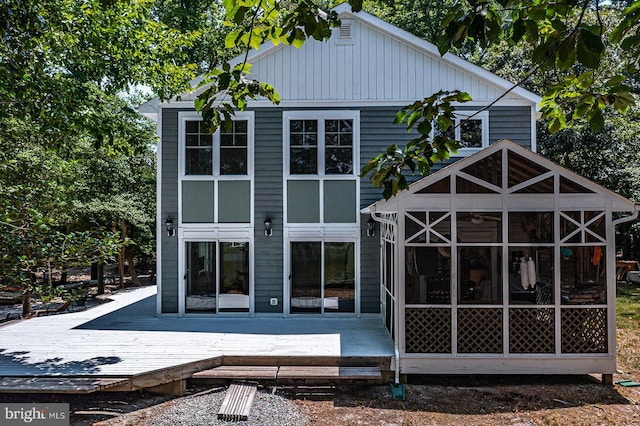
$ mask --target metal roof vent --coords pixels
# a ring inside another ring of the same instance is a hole
[[[343,21],[339,29],[339,38],[344,39],[348,39],[352,38],[352,32],[351,34],[352,26],[352,22],[347,22]]]
[[[353,34],[354,20],[347,20],[343,19],[339,28],[338,29],[338,43],[353,43]]]

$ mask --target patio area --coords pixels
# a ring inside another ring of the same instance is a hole
[[[380,319],[376,318],[267,317],[255,318],[191,318],[157,317],[155,310],[156,290],[156,286],[137,289],[115,295],[113,301],[82,312],[48,316],[10,323],[0,328],[0,392],[6,391],[11,378],[128,378],[148,375],[163,376],[163,371],[180,371],[180,378],[191,377],[191,373],[224,364],[247,365],[347,365],[355,361],[368,365],[389,365],[394,354],[393,344]],[[167,383],[169,378],[165,377],[160,382]]]

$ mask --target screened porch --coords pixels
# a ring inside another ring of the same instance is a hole
[[[612,374],[615,370],[615,249],[614,214],[621,212],[632,214],[636,209],[633,203],[509,141],[503,140],[470,157],[459,161],[423,179],[388,201],[379,201],[364,211],[381,223],[381,299],[386,326],[398,347],[401,373],[497,373],[574,374],[593,373]]]

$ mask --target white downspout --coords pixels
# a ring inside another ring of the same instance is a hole
[[[633,214],[630,216],[620,218],[613,221],[613,224],[614,228],[619,224],[631,221],[637,219],[640,213],[640,205],[635,205]]]
[[[394,334],[395,336],[394,340],[395,368],[394,383],[396,386],[400,384],[400,355],[398,339],[399,332],[398,327],[399,329],[399,298],[397,294],[394,294],[394,304],[396,304],[394,311],[394,328],[396,329]],[[393,226],[397,231],[397,224],[392,221],[384,219],[376,215],[375,211],[371,211],[370,214],[371,218],[377,222],[381,223],[385,223]],[[398,292],[399,283],[396,282],[395,288]],[[396,234],[396,245],[398,243]],[[394,256],[397,262],[397,256]],[[397,278],[394,273],[394,279]]]

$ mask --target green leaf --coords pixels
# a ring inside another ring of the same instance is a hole
[[[402,123],[405,119],[408,113],[408,111],[406,111],[403,109],[397,112],[394,119],[394,124],[398,124]]]
[[[426,120],[421,121],[417,127],[418,132],[423,135],[427,135],[431,132],[432,128],[432,125],[430,120]]]
[[[573,57],[576,37],[576,33],[573,33],[563,41],[559,46],[557,50],[557,56],[561,64],[566,67],[570,66],[573,61]]]
[[[232,11],[237,3],[236,2],[235,0],[223,0],[223,4],[224,8],[228,11]]]
[[[591,110],[591,113],[589,117],[589,122],[591,126],[594,130],[599,130],[603,128],[604,126],[604,118],[600,109],[596,108],[595,108]]]
[[[239,35],[238,31],[231,31],[225,38],[225,48],[229,48],[228,49],[236,47],[236,43]]]
[[[411,129],[415,123],[421,116],[421,111],[414,111],[409,117],[407,121],[407,125],[408,129]]]
[[[631,106],[635,104],[636,100],[632,94],[628,92],[617,92],[615,98],[613,105],[616,110],[621,113],[626,113]]]
[[[349,0],[349,5],[350,3],[353,12],[358,12],[362,10],[363,2],[362,0]]]
[[[518,19],[514,21],[512,26],[510,32],[509,36],[511,40],[512,41],[516,43],[520,41],[524,35],[526,30],[525,24],[522,20],[522,19]]]
[[[601,40],[600,36],[585,28],[581,28],[579,32],[579,36],[577,40],[576,53],[577,60],[586,67],[591,69],[595,69],[599,68],[601,56],[604,50],[604,45]]]
[[[630,52],[634,49],[638,49],[638,47],[640,44],[640,34],[636,35],[625,38],[620,44],[620,47],[624,50]]]
[[[606,86],[610,88],[617,86],[623,82],[626,78],[625,76],[621,75],[617,75],[612,77],[606,82]]]
[[[458,92],[456,96],[456,101],[459,102],[467,102],[472,101],[472,98],[469,93],[465,92]]]

